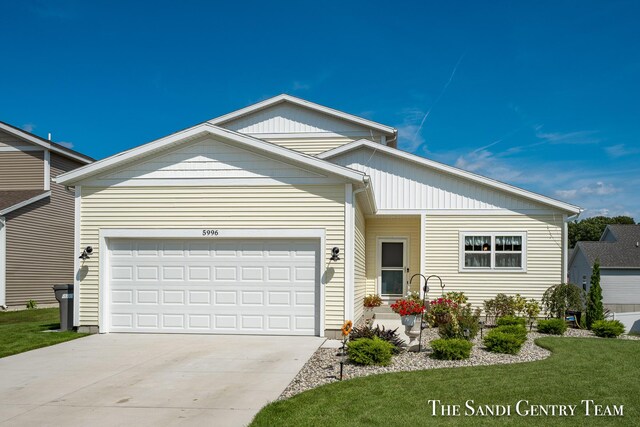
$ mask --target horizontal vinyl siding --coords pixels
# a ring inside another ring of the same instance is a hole
[[[601,277],[602,299],[604,304],[640,304],[640,269],[629,270],[601,269]]]
[[[81,248],[90,245],[94,247],[94,255],[84,263],[86,277],[81,281],[80,306],[80,325],[98,325],[98,286],[99,230],[103,228],[255,228],[263,229],[276,228],[324,228],[326,232],[326,246],[321,265],[325,265],[333,246],[344,248],[344,185],[334,186],[273,186],[251,187],[140,187],[82,188],[81,225]],[[325,285],[325,328],[338,329],[342,325],[344,312],[344,265],[342,260],[332,264],[333,271],[324,275],[331,280]]]
[[[412,275],[420,272],[420,216],[398,216],[396,217],[374,217],[366,219],[366,252],[367,294],[378,294],[378,245],[377,241],[379,237],[398,238],[408,238],[408,252],[409,268],[410,270],[406,277],[408,281]],[[412,283],[411,290],[415,291],[419,291],[419,284],[417,279]]]
[[[30,151],[26,152],[18,151],[11,151],[9,152],[0,152],[0,190],[44,189],[44,151]]]
[[[56,284],[73,284],[74,250],[74,198],[62,185],[51,183],[51,196],[10,213],[7,217],[7,282],[6,287],[7,305],[24,305],[31,298],[41,304],[56,302],[51,287]],[[51,153],[51,173],[54,177],[60,174],[78,168],[80,164]]]
[[[358,202],[355,202],[355,220],[354,253],[354,274],[355,294],[354,298],[355,310],[355,315],[353,320],[359,320],[363,314],[363,300],[366,295],[367,288],[366,267],[366,255],[365,218]]]
[[[282,138],[274,138],[264,139],[267,141],[284,147],[293,150],[312,155],[316,155],[321,153],[341,146],[353,141],[353,139],[348,138],[298,138],[294,139]]]
[[[499,293],[511,295],[518,293],[527,299],[532,298],[540,300],[546,288],[562,282],[562,215],[545,215],[537,216],[515,215],[511,216],[431,216],[427,214],[425,228],[425,275],[438,274],[445,284],[445,291],[463,291],[475,307],[482,308],[484,300],[492,298]],[[527,232],[527,272],[514,273],[492,272],[459,272],[459,235],[461,231]],[[429,292],[431,298],[440,294],[439,289],[433,289]]]

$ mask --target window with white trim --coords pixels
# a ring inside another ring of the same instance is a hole
[[[463,271],[526,271],[526,233],[516,232],[466,232],[460,234],[460,269]]]

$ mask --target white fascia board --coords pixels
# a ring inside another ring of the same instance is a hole
[[[166,148],[203,135],[211,135],[223,138],[268,154],[274,155],[300,165],[315,168],[362,184],[366,174],[322,160],[312,156],[301,153],[258,139],[232,131],[207,123],[203,123],[190,128],[115,155],[58,176],[55,181],[60,184],[70,185],[83,179],[127,162],[141,158],[155,152]]]
[[[289,95],[285,94],[281,94],[276,96],[210,120],[208,122],[215,125],[219,125],[283,102],[287,102],[296,105],[363,126],[370,128],[389,135],[394,135],[398,132],[395,128],[388,126],[347,113],[324,106]]]
[[[4,123],[0,122],[0,129],[16,136],[43,148],[73,159],[81,162],[87,164],[91,163],[93,161],[78,155],[72,151],[60,147],[40,139],[29,133],[15,128]]]
[[[550,206],[554,207],[567,212],[575,214],[582,212],[582,208],[529,191],[489,178],[454,167],[418,156],[401,150],[380,144],[375,143],[365,139],[361,139],[344,145],[317,155],[316,157],[323,159],[329,159],[339,155],[362,147],[366,147],[409,161],[428,167],[432,169],[482,184],[496,189]]]
[[[51,196],[51,191],[47,191],[43,193],[9,207],[5,208],[4,210],[0,210],[0,216],[3,216],[9,213],[21,208],[30,204]]]

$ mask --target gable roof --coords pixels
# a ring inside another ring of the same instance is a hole
[[[93,162],[95,159],[51,141],[47,140],[29,132],[25,131],[7,123],[0,121],[0,129],[36,145],[44,148],[61,155],[81,162],[87,164]]]
[[[611,232],[616,239],[614,242],[608,241],[599,241],[595,242],[585,241],[581,241],[576,244],[575,252],[581,251],[585,255],[591,267],[596,260],[599,260],[601,268],[610,269],[640,269],[640,225],[608,225],[603,233]]]
[[[578,214],[583,211],[580,207],[573,205],[545,196],[526,190],[489,178],[419,156],[394,148],[375,143],[365,139],[361,139],[344,145],[317,155],[320,159],[329,159],[360,148],[365,147],[385,153],[407,161],[413,162],[431,169],[442,172],[477,183],[517,196],[559,209],[571,214]]]
[[[285,159],[295,164],[314,168],[359,183],[365,183],[368,179],[365,174],[342,166],[271,143],[210,124],[205,122],[162,138],[117,154],[58,176],[55,181],[61,184],[72,185],[81,180],[129,162],[138,160],[169,147],[183,143],[208,134],[232,141],[248,148],[252,148],[262,153]]]
[[[259,111],[282,103],[286,103],[294,105],[340,119],[369,128],[373,129],[390,136],[394,136],[398,133],[395,128],[337,110],[299,98],[285,94],[281,94],[276,96],[210,120],[207,123],[220,126],[232,121]]]

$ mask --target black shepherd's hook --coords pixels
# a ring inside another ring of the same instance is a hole
[[[441,289],[444,296],[444,288],[445,286],[441,278],[437,275],[431,275],[426,277],[422,274],[418,273],[413,275],[409,280],[410,285],[414,277],[419,276],[424,279],[423,296],[423,306],[427,308],[427,300],[428,300],[427,296],[429,289],[428,283],[430,279],[435,278],[439,279]],[[422,330],[427,327],[424,319],[424,315],[422,315],[421,318],[420,334],[419,339],[419,345],[418,352],[421,352],[421,348],[422,342],[421,338],[422,336]]]

